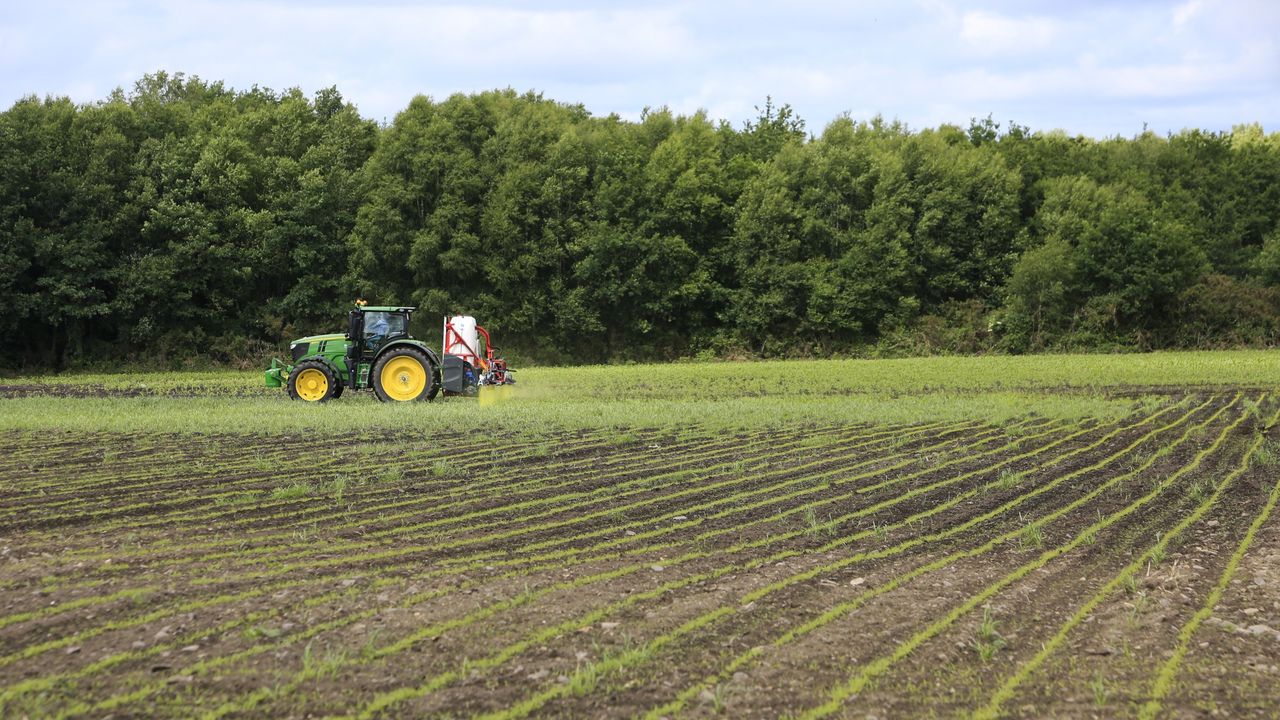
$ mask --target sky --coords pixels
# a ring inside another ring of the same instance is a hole
[[[30,94],[67,96],[80,103],[104,99],[117,86],[128,91],[142,75],[162,70],[222,81],[233,87],[300,88],[308,94],[333,85],[367,117],[387,123],[419,93],[436,98],[507,87],[586,107],[592,114],[638,119],[646,108],[663,107],[685,114],[699,110],[737,125],[756,116],[766,97],[790,105],[814,133],[844,113],[859,121],[879,115],[920,128],[990,116],[997,122],[1099,137],[1198,128],[1229,131],[1234,124],[1258,122],[1269,132],[1280,131],[1280,0],[994,1],[933,0],[741,2],[656,1],[462,2],[295,0],[41,1],[0,0],[0,106]]]

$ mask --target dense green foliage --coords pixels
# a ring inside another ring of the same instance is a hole
[[[1197,131],[1099,140],[999,126],[989,119],[915,132],[897,123],[839,118],[812,136],[788,107],[766,103],[758,119],[741,128],[658,109],[634,123],[509,90],[434,100],[419,96],[385,128],[365,119],[332,88],[318,93],[245,91],[162,72],[100,103],[78,106],[65,99],[25,98],[0,115],[0,323],[6,337],[0,365],[54,368],[97,361],[181,359],[201,351],[224,361],[257,358],[297,334],[336,329],[353,298],[420,305],[428,318],[448,312],[473,313],[524,360],[587,361],[747,354],[764,356],[1272,345],[1280,339],[1280,138],[1248,125],[1228,134]]]

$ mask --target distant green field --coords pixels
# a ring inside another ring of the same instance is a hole
[[[1066,419],[1119,417],[1144,404],[1144,393],[1162,394],[1171,387],[1273,387],[1280,384],[1280,355],[1265,350],[1127,355],[1062,355],[922,358],[894,360],[793,361],[531,368],[519,371],[513,391],[496,402],[450,399],[426,405],[381,405],[365,394],[313,407],[289,401],[282,391],[263,388],[260,372],[234,371],[32,377],[6,381],[0,405],[0,430],[25,430],[231,432],[305,429],[339,431],[377,428],[530,431],[610,427],[761,427],[795,423],[902,422],[971,419],[1000,422],[1029,415]]]

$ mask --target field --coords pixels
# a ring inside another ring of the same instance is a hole
[[[351,396],[324,406],[302,406],[259,387],[261,374],[228,372],[0,379],[0,698],[0,717],[793,717],[1278,717],[1280,707],[1280,435],[1280,360],[1266,352],[1102,356],[698,364],[526,370],[512,394],[399,407]]]

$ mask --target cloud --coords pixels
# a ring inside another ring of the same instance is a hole
[[[679,113],[701,109],[737,124],[754,116],[767,95],[793,106],[815,132],[845,110],[860,119],[876,112],[918,127],[993,115],[1032,126],[1098,135],[1137,132],[1146,118],[1166,122],[1159,130],[1194,126],[1221,129],[1252,120],[1280,128],[1280,5],[1272,0],[1148,0],[1126,4],[1083,0],[1069,4],[1037,0],[872,0],[854,3],[815,0],[682,3],[671,0],[623,0],[603,5],[580,0],[517,1],[297,0],[161,2],[157,0],[50,0],[15,5],[0,33],[0,103],[28,92],[70,94],[76,101],[92,101],[155,70],[183,71],[239,88],[300,86],[306,93],[334,84],[370,118],[391,119],[418,92],[436,96],[508,87],[586,106],[593,113],[638,117],[643,107],[668,105]]]
[[[1042,50],[1051,44],[1057,32],[1057,24],[1053,19],[1038,17],[1014,18],[981,11],[966,12],[962,17],[960,35],[962,39],[977,51],[991,54],[1014,53]]]
[[[1202,9],[1204,4],[1202,0],[1189,0],[1189,1],[1175,7],[1172,16],[1173,25],[1178,28],[1182,27],[1199,14]]]

